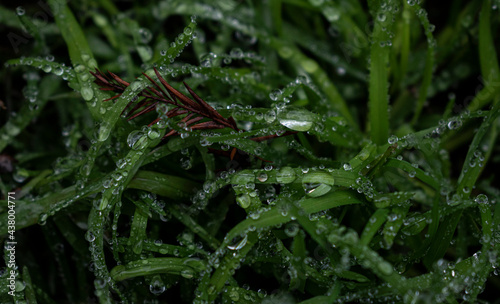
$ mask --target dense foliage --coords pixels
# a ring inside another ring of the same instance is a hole
[[[124,1],[94,0],[74,1],[52,0],[0,5],[0,29],[3,39],[0,55],[7,60],[0,73],[2,80],[0,112],[0,234],[3,240],[5,265],[1,265],[0,303],[329,303],[362,302],[447,303],[491,301],[497,298],[500,239],[500,192],[495,171],[499,164],[500,71],[497,58],[499,19],[498,0],[450,1],[446,3],[415,0],[340,1],[320,0],[214,1],[202,0]],[[9,201],[15,201],[16,233],[9,230]],[[7,241],[16,239],[15,267],[11,267]],[[17,274],[14,296],[8,294],[8,277],[14,268]]]

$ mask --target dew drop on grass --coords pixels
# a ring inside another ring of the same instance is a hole
[[[280,47],[278,50],[279,55],[285,59],[290,58],[293,54],[293,53],[292,49],[287,46],[282,46],[284,47]]]
[[[277,101],[282,95],[282,91],[278,89],[276,89],[270,92],[269,96],[272,101]]]
[[[107,140],[111,131],[111,127],[109,123],[107,122],[103,122],[100,127],[99,130],[98,137],[98,141],[102,142],[103,141]]]
[[[314,6],[319,6],[323,4],[324,0],[310,0],[309,2]]]
[[[49,65],[44,65],[42,68],[43,71],[47,73],[50,73],[52,71],[52,67]]]
[[[238,289],[231,289],[233,290],[229,291],[228,295],[231,300],[235,302],[239,301],[240,298],[239,293],[237,290]]]
[[[25,10],[24,7],[20,6],[19,5],[16,9],[16,12],[18,16],[23,16],[25,14]]]
[[[239,206],[245,209],[249,207],[251,203],[251,199],[249,195],[245,193],[237,197],[236,200]]]
[[[151,293],[155,295],[159,295],[163,293],[166,289],[165,285],[164,284],[159,276],[155,276],[152,280],[150,286],[149,284],[149,289]]]
[[[7,134],[11,137],[13,137],[17,135],[21,132],[21,129],[17,126],[15,125],[10,121],[6,123],[4,127],[5,129],[6,134]]]
[[[264,120],[268,123],[273,123],[276,119],[276,112],[273,110],[271,110],[267,112],[264,116]]]
[[[260,173],[257,178],[260,182],[266,182],[268,178],[267,174],[265,173]]]
[[[455,130],[461,127],[462,125],[462,121],[460,120],[450,120],[447,125],[450,130]]]
[[[248,236],[246,235],[242,238],[236,238],[232,240],[231,244],[227,246],[228,249],[233,250],[238,250],[242,248],[246,245],[248,238]]]
[[[305,192],[307,196],[314,197],[318,197],[324,195],[330,191],[335,182],[334,178],[330,174],[322,172],[313,172],[303,177],[302,181],[302,185]]]
[[[43,226],[44,225],[45,225],[48,218],[48,214],[46,213],[41,213],[39,216],[38,220],[38,224]]]
[[[85,235],[85,239],[89,242],[94,242],[95,240],[95,236],[92,231],[88,230]]]
[[[142,43],[146,44],[147,43],[152,39],[152,34],[148,29],[144,28],[140,28],[138,32],[140,38]]]
[[[378,264],[378,266],[379,270],[385,275],[391,275],[393,271],[393,268],[391,264],[387,262],[384,261]]]
[[[295,223],[289,223],[285,228],[285,234],[290,237],[295,237],[297,234],[299,230],[299,226]]]
[[[284,126],[292,130],[299,131],[307,131],[313,126],[314,116],[308,111],[300,108],[294,109],[289,108],[279,112],[278,117],[279,122]]]
[[[475,199],[474,201],[479,204],[484,204],[488,203],[488,197],[484,194],[479,194]]]
[[[187,279],[189,279],[193,278],[195,273],[194,274],[194,270],[189,268],[185,268],[187,269],[183,269],[180,274],[181,274],[181,276]]]
[[[388,139],[388,143],[392,145],[398,142],[398,137],[394,135],[390,136]]]
[[[134,150],[139,150],[145,147],[147,143],[147,139],[141,131],[136,130],[130,133],[127,139],[127,142],[130,148]]]
[[[318,197],[324,195],[330,191],[331,190],[331,186],[321,183],[303,183],[303,187],[305,192],[307,196],[314,197]]]
[[[76,67],[75,65],[74,71],[77,73],[81,73],[85,71],[86,69],[84,65],[80,64],[79,63]]]
[[[306,59],[300,62],[301,65],[307,73],[313,73],[317,71],[319,67],[317,63],[313,60],[309,59]]]
[[[151,139],[156,139],[160,137],[160,133],[157,130],[153,129],[149,129],[148,133],[148,137]]]
[[[322,7],[324,16],[328,19],[329,22],[335,22],[339,20],[341,15],[341,14],[340,10],[331,6]]]
[[[61,76],[62,75],[64,71],[62,67],[56,67],[53,71],[54,74],[58,76]]]
[[[276,174],[276,178],[278,183],[285,184],[291,183],[296,179],[296,175],[294,170],[290,167],[282,167]]]
[[[92,88],[88,87],[83,87],[81,90],[81,94],[83,99],[87,101],[89,101],[93,98],[94,94]]]

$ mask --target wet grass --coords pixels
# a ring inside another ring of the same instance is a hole
[[[498,5],[497,1],[453,1],[446,11],[434,3],[418,1],[327,1],[320,0],[242,1],[168,1],[118,4],[104,0],[73,3],[51,0],[18,7],[0,7],[0,28],[8,47],[0,50],[7,62],[2,70],[0,146],[1,168],[0,234],[5,244],[9,239],[8,192],[16,192],[16,293],[8,296],[9,252],[5,246],[0,299],[2,303],[295,303],[391,302],[422,303],[494,302],[500,283],[497,277],[500,225],[499,188],[495,169],[499,164],[498,147],[500,72],[497,56]],[[233,117],[239,129],[192,130],[180,122],[181,116],[167,118],[167,104],[129,121],[121,112],[157,77],[153,68],[174,88],[187,95],[183,81],[225,118]],[[117,99],[106,101],[114,92],[102,91],[89,71],[111,71],[130,83]],[[172,129],[180,135],[161,138]],[[263,141],[250,140],[257,137],[270,137]]]

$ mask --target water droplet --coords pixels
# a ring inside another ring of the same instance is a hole
[[[150,286],[149,284],[149,289],[151,293],[155,295],[159,295],[163,293],[166,289],[165,285],[164,284],[161,279],[161,277],[157,276],[157,277],[155,276],[151,282]]]
[[[130,133],[127,139],[127,142],[129,146],[130,147],[134,150],[139,150],[144,148],[147,144],[148,143],[147,138],[142,132],[136,130]]]
[[[263,172],[259,174],[257,178],[260,182],[266,182],[268,178],[267,174]]]
[[[298,131],[307,131],[311,128],[313,124],[314,118],[313,114],[308,111],[304,109],[299,108],[295,109],[288,108],[278,113],[278,119],[281,124],[286,127],[293,130]]]
[[[452,119],[454,120],[450,120],[447,125],[450,130],[454,130],[460,128],[462,125],[462,121],[457,119],[458,120]]]
[[[22,6],[18,6],[16,9],[16,12],[18,16],[23,16],[25,14],[25,10]]]
[[[268,123],[270,124],[271,123],[275,121],[276,117],[276,112],[273,110],[271,110],[267,112],[264,116],[264,120]]]
[[[190,268],[185,268],[187,269],[183,269],[180,274],[181,274],[182,277],[189,279],[193,278],[195,273],[194,274],[194,270]]]
[[[475,198],[475,202],[479,204],[484,204],[488,203],[488,197],[484,194],[480,194]]]
[[[48,65],[44,65],[42,68],[43,71],[47,73],[51,72],[52,71],[52,67],[51,66],[47,64]]]
[[[81,90],[81,94],[83,99],[87,101],[89,101],[93,98],[94,94],[92,88],[88,87],[83,87]]]
[[[296,179],[296,175],[294,170],[290,167],[282,167],[276,174],[276,178],[278,183],[286,184],[291,183]]]
[[[398,137],[394,135],[390,136],[388,139],[388,143],[392,145],[398,142]]]
[[[290,237],[295,237],[297,234],[299,230],[299,226],[295,223],[288,223],[285,229],[285,234]]]
[[[149,129],[148,132],[148,137],[151,139],[156,139],[160,137],[160,133],[157,130],[153,129]]]
[[[152,38],[152,34],[148,29],[144,28],[140,28],[139,31],[139,36],[142,43],[145,44],[149,42]]]
[[[233,245],[228,245],[227,248],[231,250],[238,250],[242,248],[246,245],[248,238],[248,237],[246,234],[242,239],[234,241],[234,238],[232,244]]]
[[[277,101],[282,95],[282,91],[278,89],[276,89],[272,91],[271,92],[269,95],[270,99],[274,101]]]
[[[314,73],[319,67],[316,61],[310,59],[306,59],[300,62],[300,63],[302,67],[308,73]]]
[[[319,183],[303,183],[303,187],[306,194],[307,195],[311,197],[318,197],[323,195],[327,193],[331,190],[331,186],[325,184]]]
[[[99,141],[101,142],[107,140],[111,131],[111,127],[109,123],[107,122],[103,122],[100,127],[99,129],[98,140]]]
[[[64,71],[62,67],[56,67],[53,71],[54,74],[58,76],[61,76],[62,75]]]
[[[239,206],[245,209],[249,207],[251,203],[251,198],[248,194],[244,193],[246,194],[239,195],[236,199],[237,202]]]
[[[393,271],[393,268],[391,264],[385,261],[381,262],[378,265],[379,270],[385,275],[391,275]]]
[[[85,239],[89,242],[94,242],[96,238],[92,231],[88,230],[85,235]]]
[[[323,4],[324,0],[310,0],[309,2],[314,6],[319,6]]]
[[[213,53],[209,53],[202,56],[201,56],[200,60],[200,64],[204,67],[212,67],[214,63],[214,61],[217,57],[217,55]]]
[[[313,172],[304,176],[302,180],[304,190],[306,194],[311,197],[318,197],[323,195],[329,192],[334,184],[334,180],[333,176],[327,173],[323,172]]]
[[[84,65],[80,64],[78,64],[78,65],[74,67],[74,71],[77,73],[81,73],[85,71],[86,69]]]
[[[42,213],[39,215],[38,224],[43,226],[44,225],[45,225],[48,218],[48,214],[44,213]]]

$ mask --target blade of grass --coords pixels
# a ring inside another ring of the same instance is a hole
[[[389,120],[388,111],[389,97],[388,93],[389,87],[388,76],[389,78],[388,64],[390,48],[386,44],[389,39],[387,32],[391,30],[392,26],[392,13],[379,11],[377,9],[377,13],[373,16],[375,20],[373,34],[373,41],[370,48],[369,103],[368,101],[369,115],[369,121],[370,137],[373,142],[378,145],[382,145],[386,143],[389,135]],[[368,1],[372,6],[376,6],[373,1]]]

